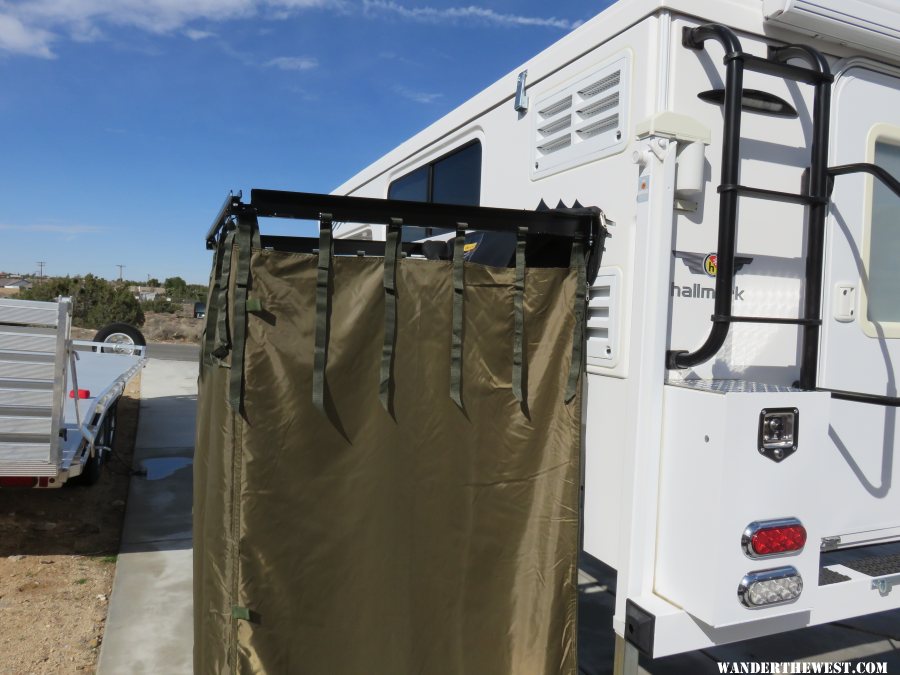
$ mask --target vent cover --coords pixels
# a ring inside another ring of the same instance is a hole
[[[535,106],[532,157],[532,177],[537,178],[555,173],[618,152],[627,145],[628,89],[626,85],[630,69],[629,57],[625,55],[605,67],[567,87],[538,99]]]
[[[587,322],[587,354],[588,364],[597,365],[611,368],[618,364],[618,335],[619,331],[618,310],[619,305],[618,298],[620,274],[617,270],[601,270],[589,292],[589,298]]]

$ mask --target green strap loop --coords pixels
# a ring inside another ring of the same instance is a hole
[[[228,323],[228,296],[233,255],[232,249],[236,235],[238,229],[231,229],[225,238],[224,243],[223,260],[219,277],[217,309],[217,320],[213,346],[211,353],[214,358],[220,360],[227,356],[231,346]]]
[[[459,408],[463,409],[462,394],[463,329],[464,325],[464,285],[465,281],[464,266],[465,239],[467,224],[458,222],[453,251],[453,293],[450,374],[450,396]]]
[[[323,212],[320,216],[320,226],[316,292],[316,314],[312,401],[314,406],[325,416],[325,374],[327,359],[330,305],[330,295],[329,291],[333,253],[332,230],[332,215]]]
[[[385,253],[384,258],[384,274],[383,281],[385,306],[384,311],[384,336],[380,374],[379,391],[379,398],[384,409],[389,413],[391,412],[391,390],[394,354],[396,338],[397,305],[396,278],[398,260],[400,256],[402,236],[402,219],[392,218],[387,228]]]
[[[527,395],[525,391],[524,338],[524,301],[525,279],[525,254],[526,240],[528,231],[527,227],[518,227],[515,258],[514,307],[515,324],[514,333],[512,383],[512,388],[515,399],[525,406]]]
[[[587,296],[586,264],[584,243],[580,241],[573,241],[570,262],[570,268],[574,267],[576,271],[576,285],[574,309],[574,317],[575,321],[570,369],[565,395],[565,402],[570,403],[576,396],[579,379],[584,368],[586,300]]]
[[[231,613],[232,618],[240,620],[244,620],[249,621],[251,618],[250,610],[248,608],[234,605],[236,606],[232,606]]]
[[[243,214],[238,217],[238,224],[235,236],[235,242],[237,246],[237,266],[235,280],[235,295],[233,303],[233,318],[231,349],[231,364],[229,390],[229,403],[233,411],[240,413],[244,379],[243,365],[247,323],[246,303],[250,276],[250,267],[253,243],[259,241],[258,230],[258,222],[256,216],[251,214]]]
[[[221,270],[223,262],[225,247],[225,237],[220,237],[214,255],[209,284],[210,290],[208,294],[206,315],[204,324],[203,341],[201,356],[201,364],[214,365],[212,357],[215,341],[215,333],[217,326],[219,292],[221,285]]]

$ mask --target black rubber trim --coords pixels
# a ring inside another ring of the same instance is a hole
[[[655,616],[645,610],[628,598],[626,602],[625,633],[625,639],[646,655],[652,658],[655,632]]]

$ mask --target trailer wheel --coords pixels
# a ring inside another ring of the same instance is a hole
[[[95,351],[100,351],[104,353],[113,353],[132,354],[134,346],[146,346],[146,341],[142,333],[134,326],[124,323],[112,323],[100,329],[94,336],[94,342],[105,343],[102,347],[94,347]]]

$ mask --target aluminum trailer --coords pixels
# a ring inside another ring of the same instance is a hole
[[[540,204],[599,206],[613,222],[602,266],[589,294],[584,500],[584,550],[618,571],[614,631],[628,641],[623,651],[635,665],[634,649],[659,657],[900,607],[900,461],[896,461],[900,299],[900,5],[877,0],[622,0],[344,183],[336,194],[533,209]],[[344,226],[337,236],[384,239],[383,226]]]
[[[95,481],[103,462],[110,451],[115,429],[116,404],[129,381],[146,363],[146,346],[118,343],[119,336],[113,333],[111,344],[70,339],[72,310],[71,300],[64,298],[56,302],[47,302],[0,299],[0,487],[55,488],[76,477],[87,484]]]

